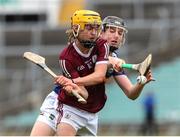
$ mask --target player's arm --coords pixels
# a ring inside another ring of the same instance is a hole
[[[92,74],[91,74],[87,76],[74,78],[73,79],[67,78],[63,76],[59,76],[54,80],[60,84],[66,86],[64,85],[68,85],[72,84],[72,82],[80,86],[86,86],[93,85],[104,82],[105,80],[105,76],[107,69],[107,63],[99,63],[101,64],[96,64],[94,71],[95,70]]]
[[[122,64],[125,64],[125,60],[121,59],[117,57],[115,57],[110,56],[108,57],[109,61],[109,64],[108,62],[109,66],[112,66],[114,70],[118,72],[122,71],[122,67],[121,69]]]
[[[56,77],[54,82],[55,84],[59,84],[63,86],[64,86],[64,88],[67,92],[67,93],[71,94],[72,90],[74,90],[78,92],[80,94],[86,99],[88,98],[88,93],[84,86],[78,86],[77,83],[76,85],[72,79],[73,78],[79,77],[79,75],[77,71],[76,71],[71,63],[72,62],[70,62],[66,60],[61,60],[60,58],[60,66],[62,69],[64,76],[62,75],[60,75]]]
[[[127,97],[133,100],[134,100],[139,97],[139,96],[145,85],[146,84],[151,81],[153,80],[151,71],[149,70],[150,71],[146,74],[147,82],[145,84],[141,84],[137,83],[136,84],[132,84],[128,77],[125,75],[120,75],[114,76],[114,78],[116,82],[123,91]]]
[[[100,64],[96,64],[95,68],[93,73],[89,75],[84,77],[80,77],[73,79],[74,83],[79,84],[77,85],[82,85],[87,86],[94,85],[99,83],[103,83],[105,80],[106,79],[105,76],[107,69],[107,63],[98,63]]]

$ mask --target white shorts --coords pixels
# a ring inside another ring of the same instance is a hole
[[[79,131],[83,131],[80,129],[86,130],[85,132],[88,134],[96,136],[97,134],[98,118],[98,114],[96,113],[90,113],[86,111],[69,106],[64,104],[60,104],[61,107],[59,107],[60,109],[60,114],[62,114],[58,122],[62,122],[70,124],[79,134]]]
[[[58,94],[53,91],[52,92],[48,94],[48,95],[45,99],[40,109],[40,114],[37,119],[37,121],[40,121],[45,123],[51,127],[56,133],[58,123],[62,122],[70,124],[79,134],[80,132],[80,134],[85,132],[91,135],[97,136],[98,117],[98,114],[96,113],[89,113],[89,112],[66,105],[59,102],[58,101]],[[81,132],[82,131],[84,132]]]
[[[39,121],[43,122],[47,124],[55,131],[56,131],[57,127],[57,122],[59,117],[59,113],[56,109],[58,106],[58,94],[53,91],[52,92],[48,94],[43,103],[40,109],[40,114],[37,119],[37,121]]]

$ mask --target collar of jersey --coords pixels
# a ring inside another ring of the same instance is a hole
[[[73,46],[79,55],[80,55],[86,58],[89,57],[94,47],[91,48],[87,54],[82,53],[76,45],[75,41],[73,44]]]

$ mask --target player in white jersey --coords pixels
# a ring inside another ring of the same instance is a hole
[[[124,45],[125,41],[125,36],[128,31],[127,30],[126,25],[123,19],[120,18],[115,16],[107,16],[102,22],[102,28],[101,37],[107,40],[110,45],[110,56],[118,57],[117,56],[115,52],[117,49]],[[151,70],[148,71],[146,75],[147,81],[145,84],[141,84],[137,83],[136,84],[132,84],[128,77],[126,76],[122,68],[120,68],[118,64],[122,64],[126,62],[124,60],[120,60],[118,59],[115,64],[109,66],[111,67],[108,70],[107,75],[108,77],[113,76],[116,82],[128,98],[132,99],[133,100],[137,98],[140,94],[144,86],[144,85],[153,80],[151,72]]]

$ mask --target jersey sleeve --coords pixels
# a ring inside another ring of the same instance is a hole
[[[75,78],[79,77],[79,75],[75,68],[74,68],[72,63],[70,61],[62,59],[59,60],[60,66],[61,68],[64,76],[68,78]]]
[[[112,76],[125,75],[126,75],[126,73],[122,68],[122,71],[118,72],[116,72],[113,68],[109,68],[106,73],[106,77],[108,78]],[[116,52],[112,52],[112,57],[118,58],[118,56]]]
[[[96,44],[97,44],[98,51],[98,55],[96,64],[103,63],[108,63],[109,50],[109,46],[106,40],[100,39],[98,39]]]
[[[115,76],[122,75],[126,75],[125,71],[123,70],[119,72],[117,72],[114,70],[112,75]]]
[[[116,72],[113,68],[109,68],[106,73],[106,78],[108,78],[112,76],[126,75],[125,71],[123,70],[119,72]]]
[[[55,84],[53,88],[53,90],[56,94],[60,94],[59,93],[61,90],[62,88],[63,87],[58,84]]]

